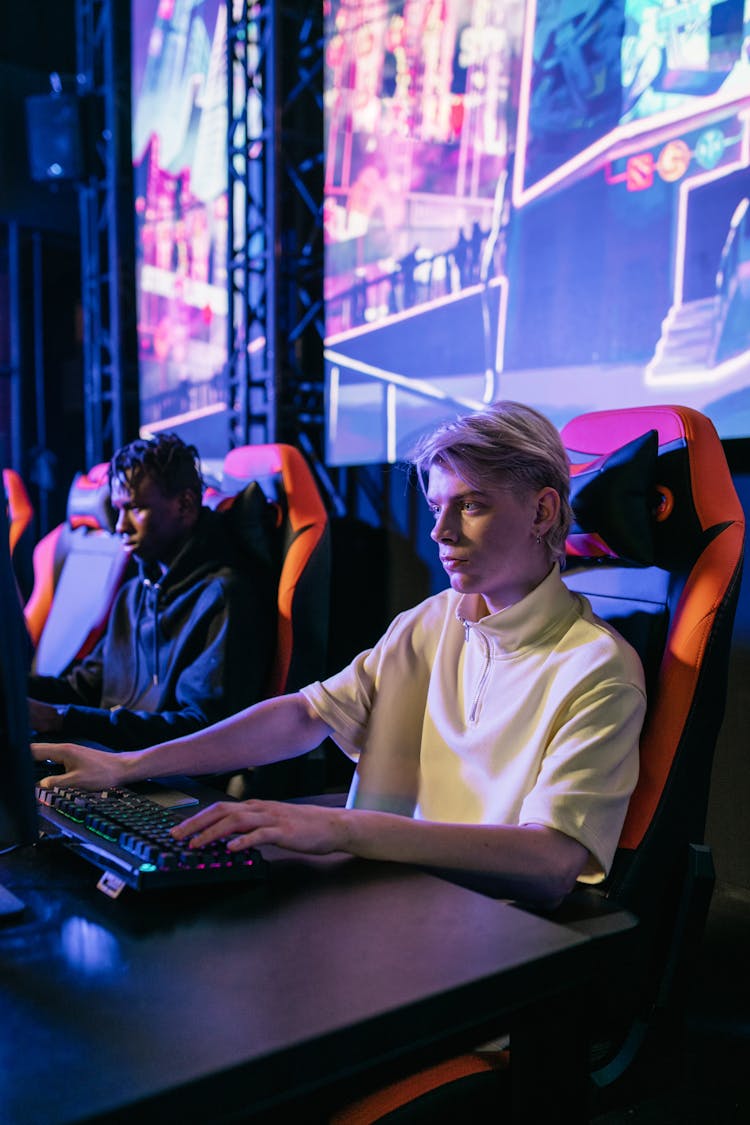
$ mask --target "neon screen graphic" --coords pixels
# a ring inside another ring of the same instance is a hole
[[[227,105],[225,0],[134,0],[132,7],[132,147],[135,191],[136,275],[141,421],[144,432],[172,427],[198,443],[203,455],[219,457],[226,451],[227,277]]]
[[[498,398],[515,398],[539,407],[559,425],[586,410],[674,401],[708,413],[725,439],[750,435],[750,4],[742,0],[479,0],[331,0],[325,4],[325,244],[327,460],[339,465],[398,460],[425,427]]]

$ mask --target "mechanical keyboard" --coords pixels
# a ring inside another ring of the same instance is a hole
[[[99,792],[91,792],[68,787],[36,788],[37,810],[41,830],[48,835],[61,835],[65,844],[110,875],[135,889],[166,888],[244,880],[257,880],[263,877],[265,862],[257,849],[229,852],[224,841],[218,841],[208,847],[193,849],[187,847],[187,841],[177,842],[168,831],[173,825],[195,813],[208,802],[192,795],[189,788],[171,789],[157,782],[147,783],[130,788],[115,787]],[[217,792],[212,799],[227,799]]]

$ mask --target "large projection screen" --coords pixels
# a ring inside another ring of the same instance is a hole
[[[227,232],[227,155],[226,0],[132,0],[132,146],[135,190],[137,320],[142,431],[172,428],[197,445],[205,458],[221,458],[228,445],[226,368],[228,347]]]
[[[750,435],[750,99],[749,4],[742,0],[483,0],[332,0],[325,4],[325,246],[327,461],[340,465],[398,460],[426,426],[498,398],[518,399],[540,408],[559,425],[582,411],[671,401],[693,406],[710,415],[724,439]]]

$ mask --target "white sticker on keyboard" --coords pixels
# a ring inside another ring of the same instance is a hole
[[[119,876],[109,871],[105,871],[100,878],[97,884],[97,888],[111,898],[116,899],[120,895],[126,884]]]

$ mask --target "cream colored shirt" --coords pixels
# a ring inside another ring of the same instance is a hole
[[[645,710],[644,676],[638,656],[624,640],[594,614],[586,599],[566,589],[556,565],[547,578],[524,599],[496,614],[480,617],[485,605],[479,597],[445,590],[397,617],[374,648],[361,654],[341,673],[303,689],[303,694],[332,730],[335,741],[358,763],[349,798],[349,806],[390,811],[438,822],[515,825],[533,823],[556,828],[582,843],[592,856],[581,879],[597,882],[610,867],[638,770],[638,741]]]

